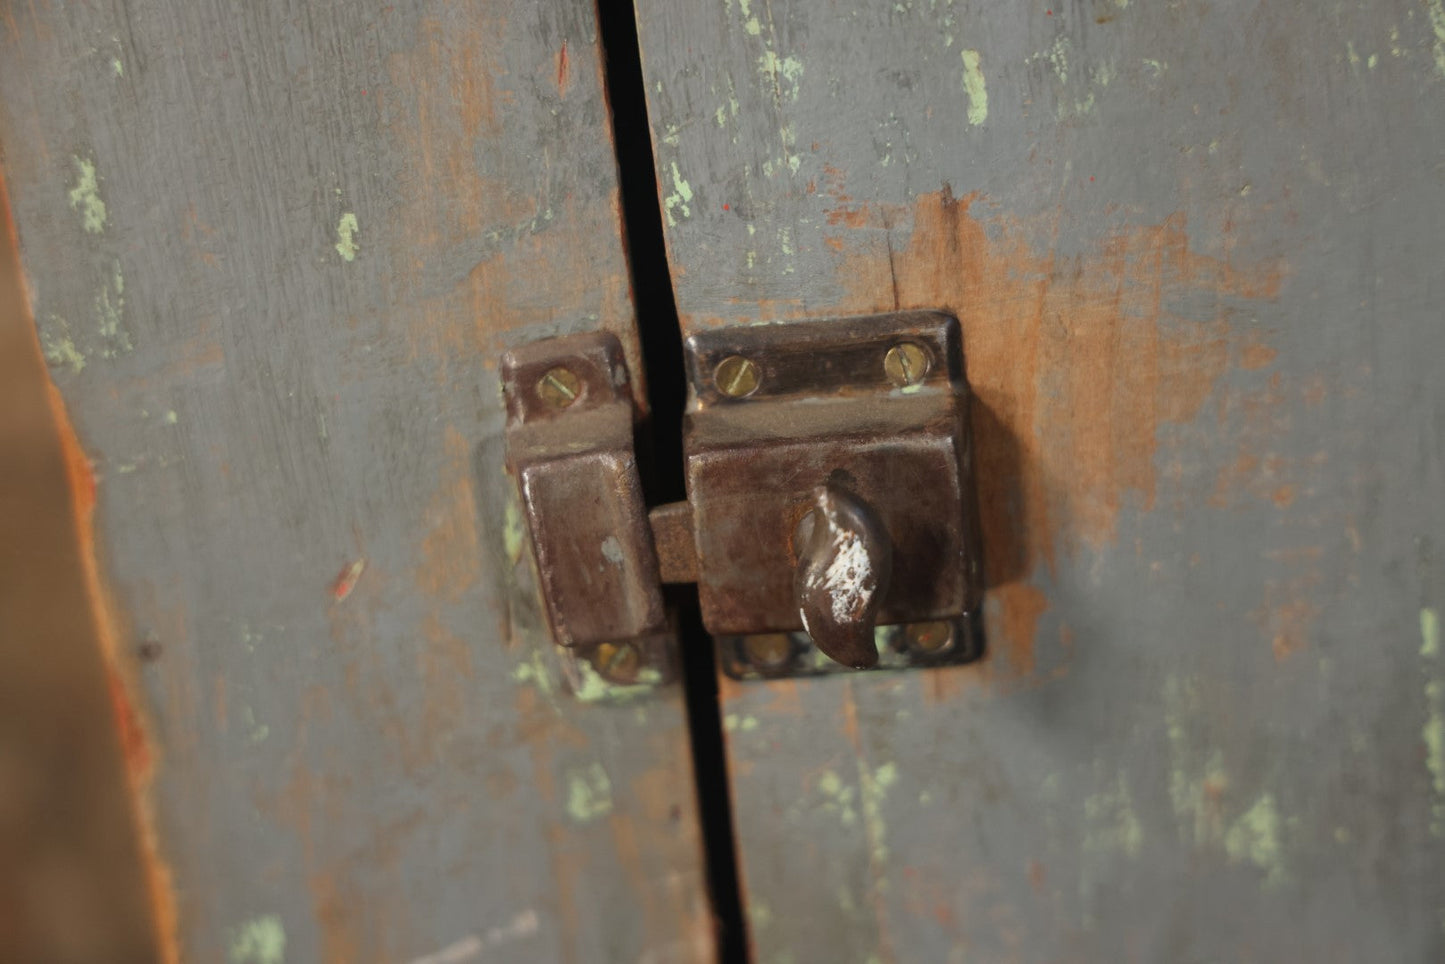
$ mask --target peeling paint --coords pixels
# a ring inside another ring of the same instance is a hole
[[[360,249],[355,237],[359,230],[358,218],[353,212],[346,212],[341,215],[336,228],[338,238],[335,249],[343,260],[349,263],[354,261]]]
[[[504,551],[509,562],[513,567],[520,561],[525,537],[525,531],[521,507],[514,493],[510,492],[504,511],[503,539]]]
[[[779,57],[773,50],[765,50],[758,60],[759,71],[770,79],[774,88],[780,96],[786,95],[789,100],[796,101],[799,94],[798,83],[805,70],[801,61],[793,56]],[[784,90],[785,84],[788,89]]]
[[[1266,792],[1241,816],[1232,824],[1225,838],[1225,849],[1231,859],[1241,862],[1249,862],[1266,872],[1266,884],[1275,885],[1283,881],[1285,876],[1281,862],[1281,847],[1280,842],[1281,820],[1273,795]]]
[[[1433,53],[1437,71],[1441,76],[1445,78],[1445,3],[1440,0],[1426,0],[1426,5],[1434,35]]]
[[[644,667],[638,671],[636,682],[629,684],[613,683],[601,675],[587,659],[572,655],[570,662],[575,678],[573,682],[573,695],[579,702],[588,703],[605,702],[616,703],[627,703],[640,697],[650,695],[663,678],[661,674],[655,667]]]
[[[834,770],[827,770],[819,776],[817,787],[824,799],[820,809],[828,813],[835,814],[843,826],[848,827],[855,825],[857,821],[857,813],[854,806],[855,796],[854,788],[846,784]]]
[[[889,853],[886,841],[887,825],[883,815],[883,807],[889,791],[899,780],[896,765],[890,762],[870,770],[867,765],[860,761],[861,802],[870,856],[873,866],[881,871],[887,864]],[[884,879],[881,875],[878,880],[881,887]]]
[[[77,156],[72,158],[78,172],[77,184],[68,192],[69,206],[80,213],[82,217],[82,226],[87,233],[98,234],[103,233],[107,218],[106,204],[100,196],[96,168],[92,161]]]
[[[607,815],[613,810],[612,786],[605,768],[599,763],[593,763],[584,768],[571,770],[567,775],[568,793],[566,808],[569,815],[575,822],[585,824]]]
[[[87,359],[78,349],[70,336],[67,324],[61,319],[52,317],[50,324],[43,329],[40,334],[43,355],[47,362],[53,367],[68,367],[74,374],[84,370]]]
[[[1201,702],[1196,687],[1189,681],[1170,676],[1165,680],[1164,693],[1166,731],[1170,754],[1169,793],[1181,840],[1197,847],[1218,846],[1223,842],[1224,826],[1222,800],[1230,785],[1222,754],[1218,749],[1209,752],[1202,763],[1197,760],[1202,751],[1196,751],[1187,729],[1192,719],[1200,710]]]
[[[94,300],[97,328],[105,344],[101,351],[102,357],[113,358],[122,353],[134,350],[128,331],[124,328],[124,292],[125,282],[119,261],[114,261],[111,275],[102,285]]]
[[[984,75],[981,69],[980,53],[975,50],[965,49],[960,52],[964,67],[963,86],[969,101],[967,116],[970,124],[976,126],[984,123],[988,115],[988,100]]]
[[[257,720],[253,708],[248,706],[243,708],[242,715],[246,731],[246,739],[249,744],[255,746],[264,743],[269,736],[269,726]]]
[[[1084,851],[1100,854],[1119,853],[1131,858],[1139,857],[1144,839],[1142,826],[1135,812],[1133,798],[1123,774],[1119,774],[1113,785],[1086,798],[1084,802],[1084,817],[1085,823],[1083,846]]]
[[[526,662],[521,663],[512,670],[510,677],[514,683],[533,686],[549,701],[555,692],[555,683],[549,668],[540,652],[533,651]]]
[[[1431,678],[1425,685],[1426,711],[1427,715],[1421,733],[1426,752],[1426,763],[1429,774],[1432,793],[1429,830],[1433,837],[1445,840],[1445,687],[1438,678]],[[1440,653],[1440,632],[1438,612],[1432,608],[1426,607],[1420,610],[1421,657],[1431,663],[1426,672],[1436,672]]]
[[[691,217],[690,203],[693,198],[693,192],[689,183],[681,175],[677,164],[674,160],[671,164],[671,173],[674,189],[664,200],[664,213],[669,226],[676,226],[675,210],[684,218]]]
[[[233,932],[228,947],[228,957],[230,964],[285,964],[286,935],[280,916],[273,914],[266,914],[247,921]]]
[[[749,732],[758,728],[759,722],[755,717],[751,716],[740,717],[736,714],[727,714],[724,718],[724,727],[729,732],[739,731],[744,732]]]

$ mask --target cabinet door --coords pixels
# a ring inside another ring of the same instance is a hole
[[[557,671],[502,450],[503,413],[496,361],[507,346],[564,331],[613,331],[639,370],[594,7],[588,2],[229,3],[140,0],[126,4],[13,6],[0,20],[0,139],[31,310],[96,492],[94,539],[86,541],[106,589],[107,661],[120,687],[133,797],[151,845],[152,909],[171,960],[263,964],[285,961],[709,960],[712,946],[682,698],[665,687],[630,705],[573,695]]]
[[[638,0],[642,55],[670,264],[684,331],[914,308],[947,308],[963,323],[988,577],[986,659],[972,667],[726,685],[723,706],[735,822],[753,947],[759,961],[974,961],[1439,960],[1445,952],[1445,663],[1437,618],[1445,588],[1445,412],[1438,228],[1444,214],[1445,19],[1439,4],[1395,0],[1322,8],[1306,2],[805,3]]]

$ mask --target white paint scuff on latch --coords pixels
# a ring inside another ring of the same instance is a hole
[[[872,574],[870,561],[861,536],[851,532],[843,532],[834,549],[834,557],[823,576],[823,586],[832,602],[833,618],[840,623],[851,622],[859,611],[870,602],[873,591],[868,583]]]
[[[615,565],[621,565],[625,557],[621,544],[615,535],[609,535],[601,543],[601,553],[607,561]]]

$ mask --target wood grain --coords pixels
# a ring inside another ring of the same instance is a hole
[[[670,689],[627,703],[577,700],[553,661],[500,441],[502,414],[495,362],[507,345],[566,331],[610,329],[638,362],[594,12],[587,2],[224,3],[141,0],[100,6],[10,5],[0,13],[0,131],[26,279],[45,354],[95,478],[98,502],[94,549],[115,604],[114,671],[138,678],[134,714],[155,767],[151,811],[178,918],[163,936],[173,960],[276,964],[281,961],[708,960],[712,951],[682,698]]]
[[[989,657],[981,666],[929,673],[728,686],[724,710],[753,944],[758,960],[1432,960],[1445,953],[1441,757],[1440,547],[1445,540],[1445,453],[1435,225],[1445,210],[1445,128],[1433,106],[1445,90],[1438,8],[1395,0],[1321,10],[1307,3],[1076,3],[639,1],[641,44],[669,254],[684,329],[912,308],[949,308],[961,318],[974,408],[987,558]]]

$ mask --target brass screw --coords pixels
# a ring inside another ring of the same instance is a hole
[[[571,405],[577,398],[581,390],[580,380],[573,372],[564,367],[556,367],[547,371],[539,380],[536,387],[537,393],[546,404],[555,409],[562,409]]]
[[[603,643],[598,645],[594,654],[594,665],[608,680],[619,683],[630,683],[635,681],[641,668],[641,657],[634,645],[624,642],[622,643]]]
[[[716,385],[723,394],[735,398],[747,397],[756,390],[760,382],[760,374],[755,363],[745,357],[734,355],[726,358],[716,366],[714,376]]]
[[[910,342],[904,342],[889,348],[884,360],[884,370],[891,382],[896,386],[901,388],[919,384],[927,374],[930,366],[929,355],[921,346]]]
[[[765,669],[774,669],[784,666],[791,660],[793,653],[790,637],[785,632],[745,636],[743,643],[743,648],[750,662],[755,666]]]
[[[906,637],[910,647],[926,655],[935,655],[943,652],[950,648],[954,641],[954,628],[952,622],[940,621],[909,624],[906,628]]]

